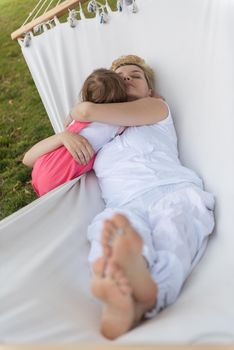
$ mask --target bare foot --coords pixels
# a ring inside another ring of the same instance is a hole
[[[103,255],[107,258],[109,258],[112,254],[112,250],[113,238],[115,237],[117,228],[113,223],[112,220],[105,220],[103,227],[102,234],[101,242],[103,249]]]
[[[96,297],[104,302],[101,321],[101,331],[103,335],[109,339],[114,339],[130,330],[135,323],[135,305],[131,294],[132,290],[126,277],[120,268],[115,268],[112,272],[112,276],[104,276],[105,272],[106,258],[99,258],[93,265],[93,272],[94,272],[91,284],[91,288],[93,293]]]
[[[156,303],[157,295],[157,287],[150,274],[145,260],[141,254],[143,243],[142,239],[132,226],[126,217],[120,214],[116,214],[111,220],[107,220],[104,224],[102,236],[102,244],[104,252],[108,253],[108,258],[109,256],[107,274],[111,275],[116,268],[116,266],[119,266],[126,276],[132,288],[134,298],[137,302],[149,305],[149,310]]]
[[[93,277],[96,278],[100,277],[104,277],[104,275],[107,263],[107,259],[105,257],[101,257],[99,258],[93,263],[92,267],[93,273]]]

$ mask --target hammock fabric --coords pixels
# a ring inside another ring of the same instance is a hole
[[[182,162],[197,171],[205,181],[205,188],[216,195],[216,229],[204,258],[188,280],[177,302],[156,317],[118,339],[118,343],[170,343],[229,342],[234,341],[234,310],[233,303],[234,285],[233,232],[234,168],[233,155],[234,141],[233,137],[234,123],[233,115],[234,67],[233,62],[234,50],[231,35],[234,31],[234,8],[232,0],[137,0],[139,12],[134,14],[126,9],[123,13],[109,13],[109,22],[101,25],[98,19],[80,21],[77,26],[71,27],[69,23],[59,24],[38,36],[32,36],[28,47],[21,46],[23,53],[55,131],[62,131],[62,122],[76,100],[83,80],[94,68],[109,67],[113,59],[123,54],[135,54],[143,57],[156,71],[158,92],[165,97],[171,107],[180,142],[179,146]],[[6,343],[63,342],[83,342],[105,341],[99,331],[100,304],[91,295],[89,289],[89,272],[87,264],[88,244],[86,240],[86,228],[94,216],[104,207],[95,175],[91,172],[88,176],[73,180],[32,203],[1,222],[0,233],[0,341]]]

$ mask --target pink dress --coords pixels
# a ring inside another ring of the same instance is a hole
[[[92,169],[95,158],[95,154],[91,159],[88,164],[84,165],[79,164],[72,156],[64,145],[58,148],[41,156],[37,159],[33,168],[32,175],[32,185],[34,189],[38,196],[41,196],[62,184],[81,175],[86,172]],[[71,132],[78,133],[90,123],[76,121],[68,126],[67,130]]]

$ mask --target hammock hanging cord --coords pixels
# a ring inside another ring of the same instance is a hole
[[[43,8],[46,6],[46,8],[44,10],[43,14],[45,14],[48,10],[52,4],[54,0],[39,0],[39,1],[33,9],[29,14],[28,16],[22,25],[22,27],[29,22],[29,20],[31,21],[38,17],[39,13],[41,13]],[[56,7],[60,4],[62,0],[58,0],[55,6]],[[50,3],[47,5],[48,1]],[[38,8],[39,6],[39,10]]]

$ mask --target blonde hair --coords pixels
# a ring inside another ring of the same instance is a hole
[[[126,88],[123,79],[116,73],[107,69],[101,68],[95,70],[88,76],[83,85],[80,95],[81,101],[87,101],[97,103],[110,103],[127,102],[127,97]]]
[[[112,71],[116,71],[116,69],[122,66],[129,65],[135,65],[139,67],[143,70],[148,86],[150,89],[154,90],[155,79],[154,72],[150,66],[145,63],[145,60],[138,56],[134,55],[124,55],[126,56],[121,56],[117,59],[112,62],[111,69]]]

